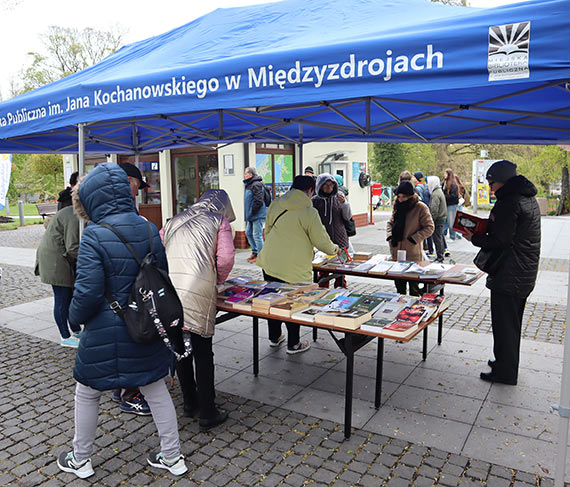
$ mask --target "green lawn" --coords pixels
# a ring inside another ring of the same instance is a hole
[[[39,216],[37,209],[36,204],[32,203],[24,203],[24,216]],[[1,216],[9,216],[16,219],[19,217],[18,206],[15,202],[10,205],[10,214],[8,215],[6,213],[6,208],[0,211]]]
[[[17,229],[19,226],[19,219],[17,215],[15,218],[13,216],[14,221],[10,223],[0,223],[0,231]],[[42,218],[34,219],[36,218],[32,219],[29,218],[25,219],[25,226],[36,224],[42,224],[43,222]]]

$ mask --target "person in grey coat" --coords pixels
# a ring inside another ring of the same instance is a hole
[[[447,218],[447,210],[445,196],[441,188],[439,176],[428,176],[427,181],[428,190],[430,194],[429,203],[430,213],[434,222],[435,227],[433,235],[432,235],[436,251],[436,262],[444,262],[444,257],[445,245],[443,233],[443,229]]]

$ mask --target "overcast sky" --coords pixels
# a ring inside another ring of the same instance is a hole
[[[31,59],[27,52],[42,50],[40,35],[46,32],[48,26],[75,27],[81,29],[89,27],[103,31],[114,25],[118,25],[126,32],[125,39],[126,44],[156,35],[191,21],[217,8],[267,3],[273,0],[158,0],[98,0],[94,2],[84,2],[80,0],[0,0],[0,92],[3,98],[8,99],[10,80],[16,78],[22,67],[29,65]],[[516,2],[521,0],[469,0],[472,6],[481,7],[492,7]]]

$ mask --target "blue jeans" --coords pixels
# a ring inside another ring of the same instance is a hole
[[[452,228],[456,215],[458,209],[458,205],[448,205],[447,208],[447,220],[444,226],[443,231],[444,236],[449,228],[449,235],[452,240],[455,240],[457,236],[457,238],[461,238],[461,235],[456,233]]]
[[[54,317],[61,336],[64,340],[71,337],[68,325],[68,317],[69,309],[73,293],[73,288],[69,287],[59,286],[52,285],[54,297]],[[78,334],[81,330],[79,326],[75,331],[72,326],[72,331]]]
[[[259,220],[249,221],[247,222],[246,231],[246,237],[252,249],[252,253],[257,254],[261,251],[264,243],[263,238],[263,230],[264,220],[260,219]]]

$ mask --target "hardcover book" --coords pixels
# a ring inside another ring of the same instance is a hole
[[[380,318],[374,318],[374,317],[361,324],[360,328],[362,331],[366,331],[376,333],[382,332],[383,328],[391,324],[394,321]]]
[[[382,335],[395,338],[406,338],[415,332],[418,328],[418,323],[404,322],[395,321],[382,329]]]
[[[482,235],[486,233],[488,224],[488,219],[481,218],[472,214],[461,211],[457,211],[457,212],[453,226],[453,230],[457,231],[463,234],[465,234],[469,231],[476,235]]]
[[[350,292],[346,289],[341,288],[337,288],[327,292],[326,294],[319,298],[313,301],[312,306],[325,306],[338,297],[347,295]]]
[[[394,321],[399,322],[419,323],[422,319],[426,311],[425,307],[415,304],[415,305],[406,307],[399,312]]]
[[[321,307],[313,306],[298,312],[292,313],[291,318],[301,321],[310,322],[315,322],[315,316],[322,311]]]
[[[338,327],[343,328],[354,330],[360,328],[360,325],[365,322],[372,318],[372,313],[362,310],[356,309],[342,313],[341,313],[333,317],[333,325]]]
[[[293,300],[288,300],[283,302],[271,306],[269,312],[271,314],[284,317],[291,317],[291,315],[297,312],[305,309],[309,307],[309,304]]]

